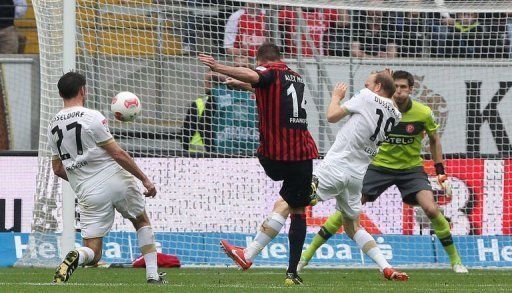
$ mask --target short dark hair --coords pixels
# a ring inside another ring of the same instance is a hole
[[[396,90],[396,89],[393,78],[391,76],[387,71],[381,71],[376,73],[375,82],[376,83],[380,83],[383,90],[387,95],[388,93],[388,98],[391,98],[394,94]]]
[[[399,79],[403,79],[407,80],[409,88],[410,86],[411,88],[414,84],[414,79],[413,75],[409,72],[401,70],[400,70],[393,72],[393,79],[395,80]]]
[[[280,50],[278,46],[272,43],[263,43],[258,49],[256,59],[262,61],[271,61],[269,62],[276,61],[280,61],[281,59],[281,55]]]
[[[85,77],[81,74],[76,72],[68,72],[61,77],[58,82],[58,87],[60,96],[64,99],[71,99],[77,96],[81,88],[86,85],[86,81]]]

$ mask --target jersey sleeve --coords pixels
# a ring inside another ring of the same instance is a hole
[[[55,142],[52,136],[53,136],[51,129],[51,125],[50,123],[47,134],[51,152],[52,160],[60,159],[59,158],[59,153]]]
[[[95,142],[98,146],[102,146],[110,143],[114,141],[113,137],[109,130],[108,123],[107,119],[99,112],[95,111],[90,123],[89,130]]]
[[[274,82],[276,78],[276,74],[275,70],[266,68],[267,67],[260,66],[255,69],[256,73],[258,73],[259,77],[259,81],[257,83],[253,84],[252,85],[253,88],[264,88],[268,87]]]
[[[428,133],[432,133],[433,132],[439,128],[439,126],[436,121],[434,113],[429,107],[428,109],[428,114],[425,123],[425,128]]]

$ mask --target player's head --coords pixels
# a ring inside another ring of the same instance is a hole
[[[396,89],[395,93],[393,98],[398,106],[402,105],[408,102],[409,97],[412,92],[414,84],[414,78],[412,74],[406,71],[399,70],[393,73],[393,77]]]
[[[281,61],[281,55],[280,50],[278,46],[272,43],[263,43],[258,49],[256,57],[257,65],[262,65],[269,62],[277,62]]]
[[[385,70],[382,71],[374,72],[369,76],[365,82],[365,87],[377,94],[383,97],[392,98],[395,91],[395,87],[393,79],[389,72]]]
[[[85,77],[81,74],[76,72],[68,72],[61,77],[58,82],[59,95],[65,100],[69,100],[75,98],[79,96],[83,98],[85,95],[85,89],[86,81]]]

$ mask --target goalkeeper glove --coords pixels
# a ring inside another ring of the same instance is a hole
[[[444,167],[443,163],[437,163],[433,166],[435,166],[435,171],[437,176],[437,180],[439,184],[443,189],[445,193],[445,196],[451,197],[452,193],[450,182],[449,183],[448,177],[445,173]]]

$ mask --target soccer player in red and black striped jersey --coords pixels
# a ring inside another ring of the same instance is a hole
[[[260,145],[257,152],[260,162],[268,176],[275,181],[284,181],[280,191],[281,199],[276,202],[273,210],[264,221],[253,242],[246,248],[236,247],[223,240],[221,244],[229,256],[244,270],[248,269],[257,255],[280,231],[289,214],[291,218],[290,230],[288,235],[290,244],[290,257],[285,284],[301,284],[302,280],[297,274],[296,270],[302,249],[306,233],[305,207],[310,204],[313,191],[316,187],[312,183],[312,160],[319,155],[314,141],[307,127],[307,115],[305,107],[306,101],[304,95],[305,85],[301,76],[289,68],[281,59],[279,48],[275,44],[265,43],[259,47],[256,58],[258,67],[254,70],[248,68],[227,66],[216,62],[213,57],[206,55],[199,55],[199,60],[216,72],[224,74],[234,79],[227,79],[227,84],[255,91],[258,108],[260,140]]]

